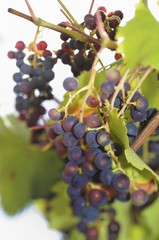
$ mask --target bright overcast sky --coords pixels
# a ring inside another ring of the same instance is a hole
[[[14,98],[15,96],[12,91],[14,84],[12,77],[13,73],[17,71],[14,60],[9,60],[6,53],[10,50],[14,50],[15,43],[19,40],[23,40],[27,44],[33,41],[34,35],[36,31],[36,26],[29,22],[13,15],[7,12],[7,8],[13,8],[24,13],[29,14],[29,13],[24,0],[6,0],[1,2],[0,7],[1,11],[0,18],[1,25],[0,40],[0,93],[0,115],[14,112]],[[2,211],[0,211],[0,239],[7,240],[29,240],[36,240],[34,239],[43,240],[43,239],[50,240],[59,240],[58,236],[48,230],[46,221],[35,211],[29,208],[28,210],[12,219],[4,215]],[[30,0],[30,3],[34,11],[37,16],[53,23],[57,24],[62,21],[66,20],[62,13],[60,11],[60,6],[56,0],[46,0],[44,1]],[[105,6],[109,12],[110,11],[121,10],[124,14],[123,24],[134,16],[134,7],[138,0],[99,0],[95,2],[93,10],[95,10],[100,6]],[[78,22],[82,22],[85,15],[89,11],[91,0],[63,0],[63,2],[74,16]],[[60,93],[59,97],[61,98],[63,91],[62,87],[57,84],[70,74],[69,67],[58,64],[55,69],[55,77],[53,85],[54,91]],[[41,40],[47,40],[50,50],[55,50],[59,48],[61,42],[58,38],[59,34],[45,28]],[[159,16],[159,9],[155,4],[156,0],[150,0],[151,4],[151,10],[156,17]]]

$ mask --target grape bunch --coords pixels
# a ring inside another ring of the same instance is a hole
[[[18,41],[15,45],[16,51],[8,51],[8,58],[16,60],[16,66],[18,67],[19,71],[13,74],[13,80],[15,83],[14,92],[17,96],[16,97],[15,109],[19,112],[19,118],[26,121],[28,127],[31,127],[37,125],[40,117],[45,114],[46,111],[44,106],[42,105],[43,101],[53,99],[52,88],[49,83],[54,79],[54,73],[53,68],[57,58],[53,58],[51,51],[47,49],[47,44],[44,40],[36,44],[31,44],[27,47],[23,41]]]
[[[112,216],[110,207],[113,202],[117,200],[123,202],[131,201],[132,205],[138,208],[145,206],[149,202],[150,194],[141,186],[135,186],[133,181],[129,176],[122,166],[121,160],[123,152],[123,148],[119,143],[114,141],[109,125],[109,108],[116,109],[118,113],[126,106],[127,118],[125,118],[125,126],[127,130],[127,135],[130,145],[142,130],[144,126],[149,120],[153,112],[153,109],[148,108],[148,100],[138,91],[130,98],[131,90],[130,82],[126,81],[120,86],[122,80],[122,76],[120,72],[117,68],[113,67],[106,71],[106,80],[102,82],[98,91],[92,91],[87,97],[85,101],[85,106],[91,110],[84,116],[82,122],[80,118],[81,111],[77,114],[72,114],[62,109],[57,109],[53,108],[48,111],[49,118],[54,121],[51,129],[53,133],[53,145],[57,154],[65,158],[66,164],[61,175],[64,182],[68,184],[67,192],[70,198],[73,214],[79,217],[81,221],[78,225],[78,229],[85,234],[87,240],[93,239],[94,240],[98,239],[98,224],[103,218]],[[115,219],[115,212],[110,219],[108,227],[109,239],[117,239],[120,228],[119,224]],[[78,95],[78,80],[75,76],[64,79],[63,84],[64,89],[69,93],[73,93],[75,91]],[[131,100],[125,105],[128,98]]]
[[[84,34],[86,33],[91,37],[90,42],[83,42],[75,38],[71,37],[65,33],[60,33],[60,38],[62,41],[61,48],[55,51],[57,58],[61,60],[63,64],[69,65],[74,76],[76,77],[80,75],[82,71],[89,71],[91,68],[95,57],[100,47],[100,42],[97,41],[101,39],[98,29],[98,21],[97,14],[99,13],[104,29],[108,35],[109,38],[113,41],[118,41],[115,37],[117,30],[117,28],[123,18],[123,13],[119,10],[106,14],[107,10],[103,6],[98,8],[94,14],[89,13],[84,16],[84,21],[80,25]],[[58,25],[60,26],[69,29],[72,27],[69,23],[63,22]],[[122,55],[119,53],[115,53],[115,60],[122,58]],[[95,40],[94,44],[90,43],[92,38]]]

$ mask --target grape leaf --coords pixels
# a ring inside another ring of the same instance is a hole
[[[125,149],[125,155],[126,159],[128,162],[129,163],[137,169],[141,171],[145,171],[143,173],[147,174],[148,178],[149,176],[149,174],[158,181],[159,181],[159,177],[148,165],[144,163],[140,157],[130,148],[126,148],[128,149]]]
[[[149,108],[154,108],[159,109],[159,82],[158,80],[156,71],[155,71],[150,74],[149,75],[144,81],[141,86],[142,94],[143,92],[144,97],[146,97],[149,103]]]
[[[123,52],[125,56],[125,61],[127,62],[128,66],[133,68],[137,66],[138,64],[142,64],[144,66],[151,66],[156,69],[159,70],[158,52],[157,49],[159,49],[159,24],[150,11],[145,5],[142,1],[140,1],[136,9],[134,18],[127,22],[125,26],[121,27],[118,28],[117,38],[118,37],[119,39],[119,37],[123,38],[117,50],[119,52]]]
[[[54,195],[55,195],[49,202],[49,211],[46,211],[48,203],[48,201],[44,199],[45,200],[39,200],[39,203],[38,201],[37,205],[41,210],[48,220],[51,228],[52,228],[63,231],[71,229],[79,222],[79,219],[73,215],[72,210],[72,209],[70,206],[70,199],[68,195],[66,190],[67,188],[67,184],[61,181],[58,181],[57,183],[53,185],[52,190]]]
[[[117,114],[117,109],[113,109],[110,113],[109,118],[110,122],[109,120],[109,125],[111,133],[111,137],[112,137],[114,141],[118,143],[125,149],[129,147],[129,142],[127,134],[127,129],[125,125],[125,123],[123,119],[118,117]]]
[[[13,116],[7,116],[0,120],[0,139],[2,139],[0,146],[0,189],[1,203],[6,213],[10,214],[14,214],[21,210],[34,199],[45,196],[48,194],[53,183],[59,179],[61,169],[63,165],[61,160],[52,150],[48,151],[41,151],[39,148],[31,146],[30,141],[30,133],[24,123],[23,123],[18,120]]]

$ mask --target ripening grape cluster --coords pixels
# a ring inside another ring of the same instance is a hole
[[[78,30],[90,37],[90,41],[81,41],[62,32],[59,37],[63,41],[60,49],[54,51],[56,57],[53,57],[52,52],[48,50],[46,42],[32,43],[27,47],[23,41],[18,41],[15,46],[16,50],[8,52],[8,58],[16,60],[16,65],[20,71],[14,73],[13,78],[15,83],[14,92],[16,95],[16,109],[20,114],[20,119],[26,121],[29,128],[38,124],[38,120],[46,111],[42,104],[44,100],[54,99],[50,83],[54,78],[53,68],[60,58],[63,64],[69,65],[73,76],[66,77],[63,82],[63,86],[66,92],[65,106],[60,105],[60,107],[48,109],[49,123],[51,122],[51,127],[46,128],[47,141],[53,148],[57,155],[61,156],[64,160],[65,165],[61,174],[61,178],[66,184],[73,215],[79,218],[77,226],[78,230],[86,235],[86,240],[98,240],[100,233],[100,223],[107,221],[107,226],[108,240],[117,240],[121,227],[116,218],[116,211],[113,207],[114,201],[126,202],[130,202],[134,208],[139,209],[146,206],[152,200],[151,196],[154,192],[154,189],[146,190],[145,186],[138,183],[133,174],[128,173],[127,168],[123,163],[125,161],[124,148],[122,144],[122,139],[118,139],[118,135],[114,137],[111,127],[110,113],[116,113],[122,122],[125,128],[126,138],[130,147],[157,111],[153,108],[149,108],[149,103],[142,93],[140,87],[134,92],[134,87],[128,75],[124,75],[122,65],[115,66],[113,65],[103,69],[105,76],[105,80],[90,87],[89,83],[80,88],[78,76],[84,71],[91,71],[94,60],[101,46],[101,34],[99,30],[99,24],[101,24],[109,38],[116,43],[116,37],[117,29],[123,18],[123,13],[119,10],[107,13],[106,7],[101,6],[93,13],[86,14],[82,23],[78,25]],[[157,128],[144,147],[140,147],[137,151],[138,156],[146,157],[143,153],[147,147],[149,161],[144,160],[150,168],[155,171],[159,171],[159,128]],[[70,22],[62,22],[58,26],[74,31],[77,26]],[[115,60],[122,58],[121,54],[115,53]],[[79,102],[75,100],[78,98]]]
[[[53,68],[56,61],[52,56],[51,51],[47,49],[47,44],[45,41],[41,41],[34,46],[33,44],[27,47],[23,41],[18,41],[15,45],[15,51],[8,51],[8,58],[16,60],[16,65],[19,71],[13,74],[13,79],[15,83],[14,90],[15,95],[16,93],[16,98],[15,109],[20,113],[20,118],[26,121],[29,127],[37,125],[40,116],[42,116],[46,111],[42,104],[46,100],[53,99],[52,88],[49,83],[54,79],[54,73]]]
[[[122,146],[111,138],[111,133],[109,127],[109,118],[107,106],[113,104],[113,108],[120,112],[130,94],[130,84],[126,81],[114,99],[116,89],[122,78],[120,71],[116,68],[111,68],[106,71],[106,79],[101,85],[98,92],[92,92],[87,98],[85,103],[92,111],[80,121],[79,116],[74,114],[68,114],[67,116],[63,110],[53,108],[48,111],[49,118],[54,122],[51,130],[53,133],[54,148],[57,154],[66,158],[66,164],[61,177],[68,185],[67,192],[70,197],[74,215],[80,217],[81,220],[78,227],[81,232],[85,232],[88,240],[92,239],[97,240],[98,231],[96,227],[98,221],[103,218],[107,212],[107,216],[109,216],[108,212],[110,204],[117,200],[122,202],[131,201],[134,206],[141,207],[145,205],[149,200],[149,195],[144,189],[134,186],[129,177],[120,166],[118,158],[122,156],[123,151]],[[147,123],[153,113],[154,109],[148,108],[148,100],[137,90],[131,99],[125,110],[129,116],[128,120],[125,124],[129,141],[130,145],[143,128],[143,125]],[[78,79],[74,77],[67,77],[63,82],[64,89],[68,92],[72,92],[78,89]],[[109,231],[110,239],[116,239],[120,228],[119,224],[115,220],[115,211],[112,219],[110,220]],[[87,237],[91,232],[97,236],[93,238]],[[93,229],[88,226],[94,222]]]
[[[94,59],[98,51],[100,46],[98,42],[98,41],[92,45],[92,43],[87,42],[83,42],[64,33],[61,33],[60,36],[61,40],[63,41],[61,45],[61,49],[57,50],[56,53],[57,59],[61,59],[62,63],[70,66],[72,72],[75,77],[79,76],[82,71],[89,71],[91,68]],[[84,16],[84,20],[81,24],[83,31],[90,35],[92,37],[97,40],[101,39],[101,37],[98,30],[97,21],[97,12],[99,13],[104,29],[108,35],[111,40],[116,41],[115,37],[116,33],[116,30],[120,23],[123,18],[123,13],[119,10],[114,11],[107,14],[107,11],[105,7],[99,7],[95,13],[94,14],[90,13],[89,13]],[[67,22],[63,22],[58,25],[66,28],[71,29]],[[115,58],[116,60],[120,59],[123,56],[119,53],[115,53]]]

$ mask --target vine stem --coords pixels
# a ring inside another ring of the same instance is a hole
[[[29,0],[25,0],[25,2],[27,6],[32,17],[32,18],[35,22],[39,20],[38,19],[35,14],[32,8],[31,7],[31,6],[28,1]]]
[[[101,52],[102,52],[104,48],[102,47],[101,47],[98,52],[96,56],[92,65],[90,76],[90,79],[88,85],[88,89],[83,101],[82,104],[80,112],[80,121],[83,122],[84,112],[85,104],[87,99],[94,87],[95,78],[96,74],[96,66],[99,60]]]
[[[114,103],[117,96],[119,92],[123,87],[126,80],[126,78],[128,74],[130,71],[129,67],[128,70],[127,68],[121,79],[115,90],[114,94],[113,94],[110,106],[110,110],[112,110],[114,107]]]
[[[78,90],[78,91],[71,95],[70,96],[68,101],[64,108],[65,110],[65,116],[69,115],[68,114],[68,108],[72,101],[76,96],[82,92],[87,90],[88,88],[88,86],[86,86],[82,88]]]
[[[92,0],[90,8],[88,13],[91,14],[95,1],[96,0]]]
[[[142,146],[145,141],[154,131],[157,127],[158,125],[159,127],[159,112],[157,112],[153,118],[152,118],[148,124],[142,131],[132,144],[131,147],[135,152]]]
[[[120,117],[123,113],[125,110],[127,106],[130,102],[132,98],[135,93],[140,87],[143,82],[146,78],[153,70],[152,66],[151,68],[150,66],[146,71],[145,73],[139,81],[138,83],[132,92],[124,105],[121,109],[118,114],[118,117]]]

